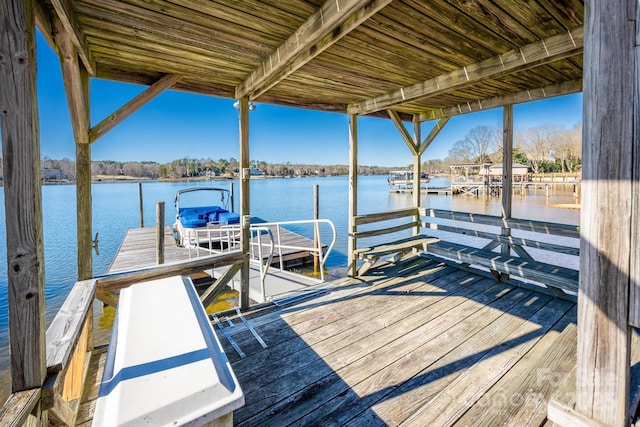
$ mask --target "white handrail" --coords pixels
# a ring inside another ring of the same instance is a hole
[[[276,241],[275,245],[279,251],[280,265],[280,269],[284,270],[283,263],[282,249],[305,250],[317,256],[319,260],[321,280],[324,280],[324,265],[335,245],[337,236],[336,230],[333,222],[327,219],[313,219],[309,220],[300,220],[262,223],[250,226],[253,227],[276,227]],[[308,247],[292,245],[287,245],[282,243],[281,238],[280,227],[287,225],[303,225],[306,224],[313,224],[315,230],[318,238],[317,247]],[[321,234],[319,231],[321,223],[328,224],[332,233],[331,243],[328,248],[325,254],[322,249],[322,243]]]
[[[280,271],[284,270],[284,250],[308,251],[312,256],[318,257],[321,281],[325,281],[324,266],[328,257],[335,246],[337,235],[334,224],[330,220],[324,219],[312,220],[303,220],[261,223],[250,225],[250,260],[259,264],[262,294],[265,295],[265,280],[276,250],[279,257]],[[196,244],[188,245],[190,258],[192,249],[196,250],[196,257],[200,257],[200,251],[205,251],[207,254],[234,250],[238,248],[240,241],[241,227],[236,224],[233,225],[223,225],[218,228],[197,229],[189,230],[188,241]],[[282,240],[281,227],[289,225],[303,225],[311,223],[318,242],[312,241],[312,247],[284,244]],[[320,224],[327,224],[331,230],[332,238],[326,252],[324,252],[320,230]],[[266,266],[264,262],[265,258],[263,251],[263,245],[269,249]],[[262,241],[262,234],[269,234],[269,243]],[[217,243],[221,248],[213,249],[213,243]]]

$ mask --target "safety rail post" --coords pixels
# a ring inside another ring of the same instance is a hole
[[[165,201],[157,201],[156,204],[156,264],[164,264],[164,260],[165,240],[164,236],[165,218]]]

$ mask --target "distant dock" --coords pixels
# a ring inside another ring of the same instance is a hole
[[[451,194],[451,187],[428,187],[426,188],[421,188],[420,192],[423,194],[442,195],[447,195]],[[391,193],[412,193],[414,189],[410,188],[390,188],[389,191]]]
[[[488,195],[499,196],[502,191],[502,182],[492,182],[488,183],[484,181],[452,181],[450,189],[450,193],[454,195]],[[579,197],[580,191],[580,182],[573,182],[569,181],[565,182],[526,181],[512,182],[512,191],[516,193],[524,193],[529,190],[544,190],[548,198],[553,187],[560,186],[565,187],[569,185],[573,185],[573,192],[576,197]]]

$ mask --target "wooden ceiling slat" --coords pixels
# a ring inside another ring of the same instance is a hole
[[[582,0],[537,0],[543,7],[564,27],[565,31],[582,25],[584,18],[584,5]]]
[[[242,47],[264,53],[268,52],[280,43],[279,39],[271,35],[262,35],[245,26],[245,22],[235,26],[228,26],[213,17],[209,17],[191,13],[188,9],[180,8],[163,2],[159,3],[155,0],[129,0],[125,1],[105,0],[100,0],[95,2],[84,2],[96,8],[109,10],[115,13],[154,23],[163,28],[165,33],[170,34],[174,31],[186,32],[201,35],[216,41]],[[156,10],[150,8],[154,5],[159,8]]]
[[[400,67],[385,61],[376,61],[375,56],[348,54],[352,51],[345,47],[332,49],[332,53],[326,53],[312,63],[304,66],[301,70],[325,70],[328,76],[335,75],[336,71],[344,75],[364,76],[375,75],[375,81],[385,81],[391,83],[396,86],[410,84],[425,73],[419,74],[416,70],[412,76]],[[349,67],[345,66],[345,61],[349,61]],[[367,81],[363,81],[361,85],[366,85]],[[356,80],[353,84],[358,85]]]
[[[547,13],[544,7],[536,2],[530,2],[527,7],[522,7],[520,2],[503,2],[501,6],[505,13],[518,23],[521,26],[527,28],[540,39],[547,37],[551,34],[557,34],[566,30],[561,23],[556,20],[554,16]]]
[[[465,14],[478,22],[480,22],[496,34],[500,34],[506,40],[510,40],[517,46],[525,45],[532,42],[538,38],[528,28],[521,25],[507,14],[491,0],[478,0],[474,1],[460,0],[446,0]]]
[[[311,60],[387,5],[391,0],[329,0],[303,24],[280,46],[266,58],[258,66],[238,87],[236,91],[236,99],[249,95],[253,100],[258,97],[276,84]]]
[[[132,30],[142,31],[154,35],[161,35],[164,37],[176,40],[183,43],[202,47],[213,51],[226,52],[234,56],[247,57],[253,57],[254,61],[261,56],[253,47],[240,46],[220,41],[215,37],[215,33],[211,33],[201,29],[198,31],[188,31],[180,29],[168,29],[166,25],[160,22],[153,20],[145,20],[135,15],[125,14],[109,9],[109,2],[103,2],[100,6],[85,4],[79,4],[76,7],[81,15],[80,21],[89,18],[110,23]],[[135,42],[134,38],[131,42]]]
[[[218,56],[211,55],[211,50],[206,49],[199,46],[188,45],[157,35],[147,33],[142,31],[132,30],[126,31],[123,27],[108,23],[102,22],[102,28],[98,29],[94,27],[86,27],[86,33],[91,43],[97,43],[107,41],[121,46],[122,49],[128,46],[132,48],[138,48],[142,47],[150,52],[157,52],[175,56],[179,59],[188,58],[196,62],[218,66],[222,69],[235,73],[239,76],[243,75],[250,70],[251,62],[248,60],[231,63]],[[94,18],[88,18],[86,17],[82,19],[89,21]]]
[[[127,60],[133,63],[138,63],[137,68],[146,69],[149,73],[158,71],[166,73],[179,74],[191,74],[201,77],[207,76],[211,79],[215,76],[216,80],[231,84],[237,83],[236,73],[219,65],[201,61],[194,60],[186,55],[180,58],[175,55],[159,51],[155,51],[151,52],[134,47],[123,47],[119,49],[119,61]],[[92,43],[96,57],[100,57],[104,61],[108,63],[109,59],[106,57],[113,56],[113,52],[110,48],[109,44],[101,41],[96,43]]]
[[[131,63],[137,63],[148,70],[159,71],[168,74],[190,75],[197,76],[204,80],[208,79],[227,84],[233,85],[236,81],[232,79],[225,79],[224,76],[228,73],[219,73],[217,68],[203,63],[195,64],[188,59],[183,59],[179,60],[174,56],[170,56],[155,52],[151,53],[147,51],[137,48],[127,47],[118,50],[118,62],[127,61]],[[94,55],[106,63],[110,63],[110,59],[114,57],[113,51],[108,42],[104,43],[93,43]]]
[[[327,39],[323,42],[311,41],[291,54],[272,75],[252,92],[262,102],[342,112],[350,105],[350,110],[388,118],[387,112],[375,108],[353,109],[366,101],[378,103],[395,94],[394,103],[385,107],[396,111],[404,118],[429,111],[470,110],[474,104],[510,100],[514,93],[561,85],[582,78],[581,34],[574,49],[531,62],[530,44],[553,51],[552,36],[572,37],[569,29],[582,28],[584,17],[583,0],[394,0],[348,30],[341,23],[320,25]],[[74,34],[81,38],[95,66],[96,77],[149,85],[168,73],[184,75],[174,89],[234,99],[237,87],[299,29],[316,21],[309,19],[323,7],[333,6],[336,0],[247,0],[230,2],[226,0],[36,0],[39,25],[49,37],[54,32],[47,29],[52,11],[63,11]],[[389,0],[338,0],[340,5],[348,4],[371,8]],[[523,51],[527,64],[509,66],[509,58],[522,59]],[[434,88],[425,90],[425,82],[433,82]],[[349,23],[354,15],[346,13]],[[501,58],[506,66],[496,63]]]
[[[419,0],[407,0],[408,5],[426,15],[430,16],[431,19],[444,25],[453,30],[459,35],[461,40],[470,39],[479,44],[489,51],[493,51],[494,55],[513,49],[516,45],[508,39],[506,39],[500,34],[496,33],[480,22],[466,15],[450,4],[446,2],[435,2],[429,3]]]
[[[375,17],[387,28],[395,34],[401,36],[402,40],[417,39],[417,43],[424,46],[425,40],[431,47],[439,52],[446,52],[453,57],[458,58],[456,64],[460,66],[466,63],[474,62],[511,50],[514,46],[489,31],[484,27],[472,20],[465,20],[462,32],[450,24],[463,16],[460,12],[450,7],[439,9],[440,4],[430,4],[419,8],[399,2],[392,15],[388,12],[388,18],[384,16]],[[480,34],[476,37],[468,37],[467,33]],[[444,21],[438,19],[448,15],[448,19]],[[424,36],[424,32],[428,32],[428,40]],[[483,44],[478,41],[486,39]],[[489,42],[493,43],[490,47]]]
[[[146,73],[140,73],[129,68],[129,64],[119,62],[111,58],[109,63],[101,62],[98,63],[97,74],[103,79],[139,85],[150,86],[163,76],[161,74],[153,76]],[[199,81],[196,77],[192,76],[188,80],[182,79],[172,87],[172,90],[181,91],[224,98],[230,98],[235,86],[215,83],[205,79]]]
[[[480,62],[444,75],[367,100],[350,106],[348,110],[350,114],[365,114],[387,108],[400,103],[443,92],[487,78],[537,66],[543,63],[555,61],[570,55],[577,50],[581,51],[583,38],[582,28],[578,28],[567,34],[561,34],[539,42],[533,43],[523,47],[517,51],[512,51]]]
[[[272,8],[268,14],[258,10],[251,11],[248,7],[237,8],[232,5],[227,1],[193,0],[174,0],[170,2],[181,9],[188,9],[192,11],[190,15],[195,16],[200,15],[206,17],[214,17],[219,20],[234,24],[241,23],[251,23],[250,28],[259,33],[264,33],[271,34],[279,38],[286,38],[301,24],[296,21],[295,15],[281,13],[280,9]],[[245,2],[247,7],[252,2]]]

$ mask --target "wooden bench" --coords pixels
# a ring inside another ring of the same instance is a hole
[[[425,249],[426,254],[444,258],[447,261],[453,261],[462,267],[475,266],[486,267],[498,280],[510,280],[508,276],[515,276],[535,282],[545,286],[534,285],[537,291],[546,291],[553,295],[575,300],[578,290],[579,271],[565,266],[554,265],[534,258],[528,250],[532,249],[567,255],[578,256],[580,248],[550,241],[552,236],[579,240],[579,227],[570,225],[520,219],[505,219],[496,216],[431,209],[422,210],[425,227],[429,227],[427,234],[437,235],[441,241],[427,245]],[[481,249],[459,241],[470,238],[474,240],[483,239],[488,242]],[[527,236],[511,236],[512,229],[527,232]],[[501,252],[493,251],[500,246]],[[519,281],[519,285],[530,286]]]
[[[232,425],[233,411],[244,404],[244,395],[194,288],[188,277],[175,276],[132,285],[121,293],[93,421],[93,426],[144,425]]]
[[[438,241],[440,239],[422,235],[414,236],[370,247],[360,248],[354,251],[357,258],[365,261],[358,271],[358,275],[364,274],[371,268],[384,256],[393,254],[395,256],[389,261],[396,262],[412,250],[417,249],[426,250],[427,245]]]
[[[534,278],[546,284],[572,292],[578,292],[578,271],[533,260],[518,257],[501,255],[495,252],[462,245],[446,241],[440,241],[424,249],[429,253],[452,259],[471,265],[478,265],[486,267],[493,271],[526,278]]]
[[[417,208],[409,208],[387,212],[356,216],[355,221],[356,230],[351,237],[355,240],[354,248],[358,240],[395,233],[408,229],[417,229],[420,225],[419,217],[420,213]],[[395,263],[408,253],[414,250],[425,250],[427,245],[439,241],[435,238],[419,234],[401,239],[389,240],[372,245],[355,249],[353,253],[354,259],[364,260],[364,264],[357,270],[357,275],[362,275],[377,264],[383,256],[394,255],[388,260]],[[376,224],[378,228],[362,231],[356,229],[364,224]],[[389,226],[388,221],[405,221],[398,225]]]

